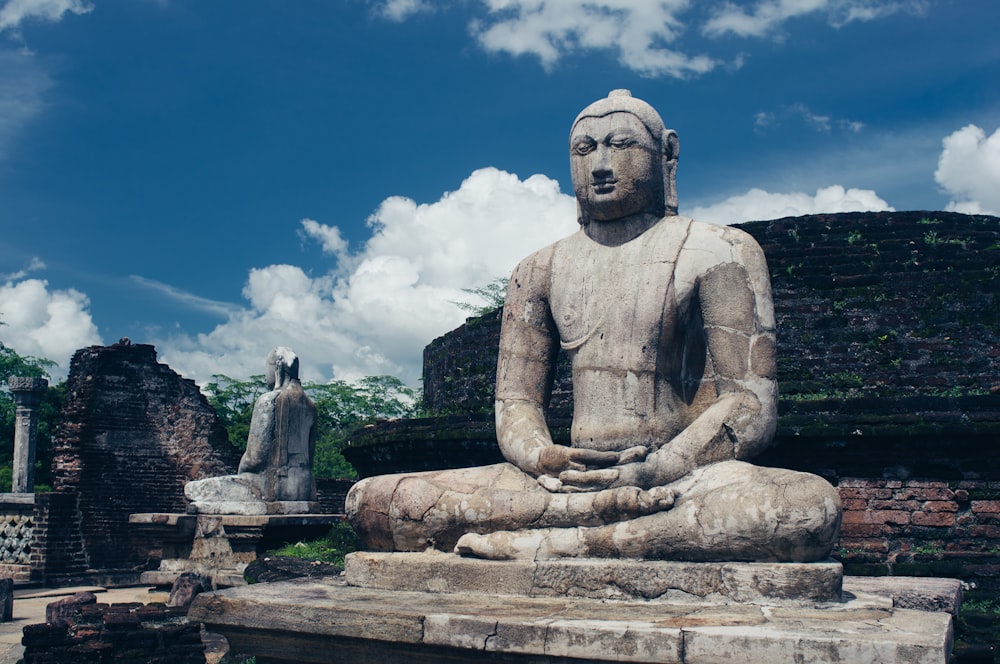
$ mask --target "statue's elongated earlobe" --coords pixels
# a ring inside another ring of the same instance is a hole
[[[665,159],[669,161],[677,160],[679,156],[679,138],[676,132],[670,129],[664,129],[662,136],[662,143]]]

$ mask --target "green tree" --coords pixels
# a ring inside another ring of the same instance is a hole
[[[471,313],[475,316],[481,316],[491,312],[504,305],[509,279],[500,277],[481,287],[462,289],[465,293],[478,297],[481,303],[459,302],[452,302],[463,310]]]
[[[0,342],[0,442],[0,491],[11,491],[13,446],[16,412],[16,404],[7,387],[7,379],[12,376],[37,377],[49,377],[49,370],[57,365],[51,360],[18,354],[15,350]],[[50,490],[52,450],[52,441],[57,429],[63,404],[66,397],[66,383],[61,381],[56,385],[49,385],[39,407],[38,433],[36,447],[36,491]]]
[[[355,477],[356,472],[341,454],[341,449],[351,433],[366,424],[380,420],[410,416],[417,412],[420,402],[418,392],[393,376],[370,376],[353,383],[335,380],[328,383],[307,383],[302,386],[317,407],[317,437],[313,471],[320,477]],[[260,374],[243,381],[222,375],[215,375],[202,389],[228,431],[230,442],[238,449],[245,450],[254,403],[266,390],[264,376]]]
[[[354,383],[336,380],[323,384],[311,383],[303,386],[317,406],[318,413],[316,450],[313,471],[320,477],[356,477],[356,472],[340,452],[350,433],[365,425],[380,420],[412,416],[418,411],[420,403],[418,392],[393,376],[383,375],[365,377]]]
[[[227,430],[230,443],[239,450],[245,450],[248,436],[253,407],[258,397],[267,390],[266,382],[264,374],[254,375],[245,380],[236,379],[220,374],[214,374],[210,382],[201,389],[215,410]]]

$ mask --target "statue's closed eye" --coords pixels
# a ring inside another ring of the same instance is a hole
[[[572,149],[575,154],[580,155],[585,155],[594,151],[597,146],[596,141],[589,138],[578,139],[573,142]]]

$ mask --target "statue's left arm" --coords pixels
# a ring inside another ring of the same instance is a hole
[[[636,472],[624,472],[615,485],[661,486],[707,464],[732,459],[748,460],[770,445],[775,430],[777,417],[777,395],[775,341],[775,321],[768,269],[762,250],[753,238],[737,229],[711,230],[726,239],[718,249],[722,259],[706,268],[696,282],[694,306],[700,307],[708,359],[714,371],[717,398],[687,427],[643,462],[631,465]]]
[[[636,486],[647,488],[665,485],[702,466],[731,459],[749,460],[770,444],[776,426],[777,398],[775,348],[775,323],[768,271],[762,250],[752,238],[736,228],[710,231],[709,240],[726,239],[708,252],[714,259],[697,267],[691,303],[700,312],[707,359],[714,372],[715,394],[702,385],[694,404],[704,398],[712,399],[687,427],[640,462],[588,473],[596,481],[601,474],[615,478],[610,482],[594,482],[606,486]],[[680,260],[690,260],[701,252],[700,247]],[[564,480],[574,483],[572,474],[567,474]],[[710,372],[704,380],[713,380]],[[687,278],[683,273],[677,279]]]

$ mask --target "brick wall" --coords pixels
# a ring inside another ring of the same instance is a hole
[[[147,566],[141,544],[134,540],[128,522],[129,513],[186,511],[183,487],[190,480],[231,473],[238,462],[238,455],[228,442],[226,432],[196,385],[157,361],[154,347],[124,341],[109,347],[91,347],[77,351],[72,360],[67,385],[67,397],[62,416],[63,424],[55,439],[52,478],[56,493],[78,495],[79,513],[75,521],[79,525],[86,562],[94,572],[133,574]],[[50,569],[54,563],[50,553],[47,563]]]
[[[953,482],[934,480],[901,480],[858,478],[843,478],[838,485],[844,508],[842,532],[836,555],[845,565],[848,573],[871,575],[949,576],[963,579],[972,588],[992,594],[1000,593],[1000,481],[969,480]]]
[[[39,581],[46,585],[54,586],[70,580],[83,577],[89,567],[85,552],[80,519],[79,494],[72,492],[35,494],[34,525],[32,534],[30,560],[32,580]]]
[[[343,514],[346,495],[355,481],[348,479],[316,478],[317,500],[320,504],[320,512],[327,514]]]

